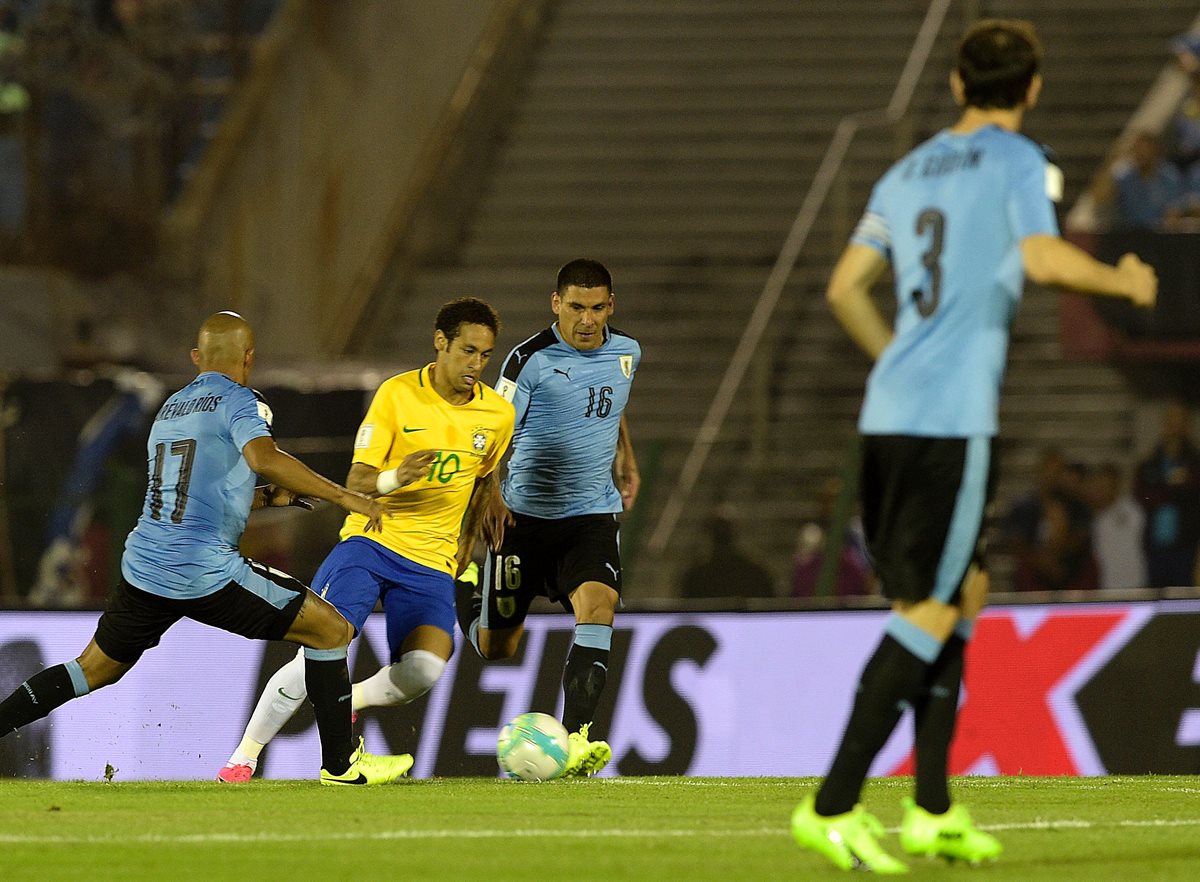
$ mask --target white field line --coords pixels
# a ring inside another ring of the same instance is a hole
[[[259,844],[305,842],[326,842],[514,839],[566,838],[613,839],[774,837],[787,836],[787,826],[782,824],[776,827],[719,829],[605,830],[584,831],[556,829],[465,830],[453,829],[331,832],[315,834],[248,833],[101,835],[72,836],[0,834],[0,845],[119,845],[142,844]],[[1052,820],[1042,819],[1019,823],[979,825],[980,829],[994,831],[1034,831],[1124,828],[1159,828],[1200,827],[1200,818],[1186,819],[1154,819],[1099,822],[1075,819]],[[897,833],[899,828],[890,828],[888,832]]]

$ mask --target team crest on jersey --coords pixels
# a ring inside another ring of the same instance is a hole
[[[487,445],[487,441],[485,433],[481,431],[477,431],[473,434],[472,443],[473,449],[478,452],[484,451]]]
[[[633,362],[633,355],[621,355],[619,358],[619,363],[622,373],[627,380],[631,377]]]

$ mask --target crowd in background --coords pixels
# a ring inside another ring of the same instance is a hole
[[[0,258],[54,263],[90,277],[101,277],[142,264],[154,250],[159,214],[180,191],[212,131],[233,79],[244,65],[246,40],[267,21],[278,0],[0,0]]]
[[[1191,230],[1200,224],[1200,35],[1184,34],[1171,41],[1170,49],[1190,79],[1188,92],[1162,131],[1143,130],[1135,133],[1122,156],[1098,178],[1094,192],[1098,205],[1111,211],[1111,225],[1120,229],[1159,230]]]
[[[1016,590],[1085,590],[1196,585],[1197,549],[1200,544],[1200,453],[1189,436],[1187,411],[1182,403],[1172,402],[1165,410],[1160,438],[1151,453],[1137,465],[1129,488],[1120,467],[1110,462],[1092,466],[1067,460],[1057,448],[1043,450],[1035,490],[1014,504],[1002,523],[1002,537],[1014,556]]]
[[[994,511],[986,532],[989,566],[1002,557],[1010,564],[995,589],[1020,592],[1093,591],[1181,587],[1200,585],[1200,451],[1190,438],[1188,409],[1182,402],[1172,400],[1164,409],[1161,430],[1152,450],[1131,468],[1115,462],[1084,463],[1070,459],[1058,446],[1041,450],[1033,489]],[[678,587],[679,596],[695,598],[769,598],[782,593],[802,599],[827,595],[837,599],[878,594],[861,518],[853,505],[842,519],[835,513],[843,482],[832,476],[817,489],[817,516],[801,526],[787,584],[780,593],[767,568],[745,549],[736,535],[736,515],[725,511],[710,521],[707,552],[682,574]],[[841,521],[841,542],[829,542],[829,533]],[[833,547],[838,559],[827,567],[826,555]]]

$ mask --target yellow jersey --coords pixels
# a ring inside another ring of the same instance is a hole
[[[471,400],[461,405],[451,405],[433,389],[428,366],[389,378],[379,387],[355,438],[353,462],[366,464],[382,471],[399,466],[407,455],[422,450],[436,450],[437,457],[423,476],[379,499],[384,508],[382,532],[365,532],[366,517],[352,513],[347,516],[339,537],[363,536],[377,542],[408,559],[453,576],[462,523],[476,480],[494,471],[511,442],[514,425],[514,407],[484,383],[476,382]]]

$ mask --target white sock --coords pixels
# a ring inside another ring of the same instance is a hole
[[[353,685],[353,710],[357,711],[365,707],[397,705],[406,704],[426,693],[437,681],[446,665],[446,660],[431,652],[424,650],[413,650],[404,654],[398,662],[383,668],[368,679]]]
[[[304,662],[302,649],[294,659],[279,669],[269,680],[248,723],[241,743],[230,760],[231,763],[255,766],[262,748],[274,738],[307,697]]]

